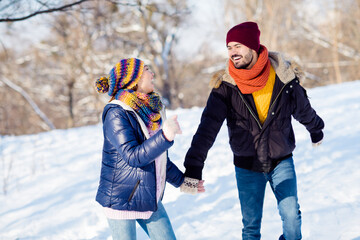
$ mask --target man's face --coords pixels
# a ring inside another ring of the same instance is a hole
[[[253,52],[253,50],[242,44],[238,42],[231,42],[227,43],[228,55],[230,59],[233,63],[236,69],[250,69],[253,65],[252,63],[254,59]]]

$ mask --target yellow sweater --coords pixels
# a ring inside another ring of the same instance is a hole
[[[270,68],[270,72],[268,80],[264,88],[252,93],[252,95],[254,99],[256,107],[259,117],[259,119],[262,125],[265,122],[268,112],[272,95],[274,85],[275,81],[275,72],[272,66]]]

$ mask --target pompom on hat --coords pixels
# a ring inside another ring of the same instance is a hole
[[[114,66],[107,77],[101,77],[97,79],[95,84],[96,88],[99,93],[104,93],[108,92],[108,96],[113,96],[121,89],[131,89],[135,87],[142,75],[145,65],[143,61],[136,58],[130,58],[126,59],[123,59]]]
[[[257,52],[259,52],[260,46],[260,31],[256,22],[245,22],[235,26],[228,31],[226,39],[226,45],[230,42],[238,42]]]

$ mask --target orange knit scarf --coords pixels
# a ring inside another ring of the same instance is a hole
[[[270,61],[268,57],[268,51],[265,46],[261,45],[260,48],[260,53],[257,61],[254,66],[250,69],[236,69],[233,63],[229,58],[229,72],[230,76],[234,79],[236,84],[240,90],[244,94],[249,94],[261,89],[265,86],[269,76],[270,70]]]

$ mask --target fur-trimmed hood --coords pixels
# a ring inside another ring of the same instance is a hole
[[[283,55],[277,52],[269,52],[269,57],[271,64],[280,80],[284,83],[288,83],[296,77],[301,81],[304,77],[304,73],[300,66],[296,62],[287,60],[283,56]],[[228,69],[228,61],[227,59],[225,69],[219,70],[213,75],[209,84],[211,88],[218,88],[223,80],[233,85],[236,85],[235,81],[230,75]]]

